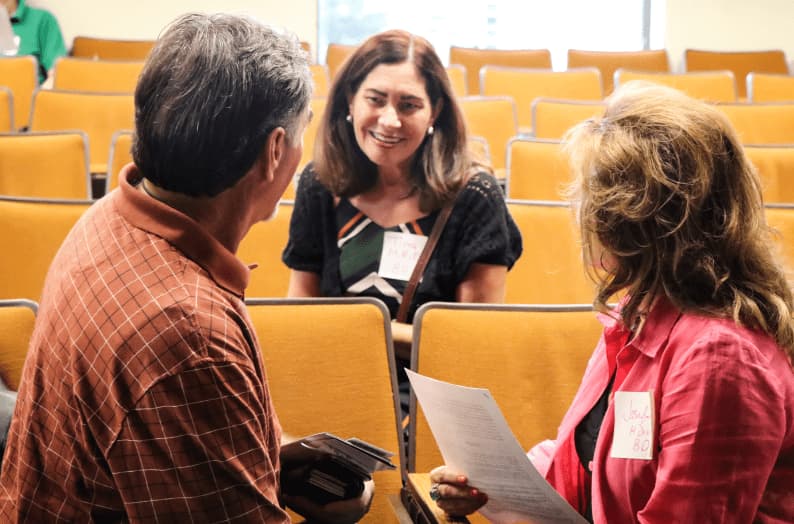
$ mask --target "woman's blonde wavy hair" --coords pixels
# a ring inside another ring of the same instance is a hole
[[[713,316],[731,318],[738,324],[769,333],[792,360],[794,356],[793,295],[765,218],[759,177],[748,161],[732,126],[718,109],[675,90],[643,82],[631,82],[615,91],[607,100],[604,116],[580,124],[567,133],[565,140],[575,179],[568,193],[578,210],[585,259],[591,268],[595,253],[607,253],[612,258],[603,271],[590,271],[598,286],[594,304],[599,310],[607,310],[607,300],[624,290],[628,297],[620,313],[623,323],[630,326],[639,319],[641,305],[663,294],[679,309]]]

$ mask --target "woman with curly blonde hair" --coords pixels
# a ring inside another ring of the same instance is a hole
[[[765,218],[759,179],[744,153],[736,133],[718,109],[669,88],[633,82],[617,90],[608,100],[604,116],[579,124],[565,137],[575,179],[570,193],[577,208],[585,258],[591,262],[598,287],[594,305],[603,312],[604,333],[587,368],[580,389],[560,427],[556,440],[543,442],[529,452],[530,459],[557,491],[590,522],[794,522],[794,372],[791,365],[794,354],[794,300]],[[431,474],[440,506],[453,515],[471,513],[488,499],[443,465]],[[616,308],[608,304],[620,298]]]

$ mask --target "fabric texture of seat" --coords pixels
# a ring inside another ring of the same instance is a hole
[[[145,60],[151,49],[155,46],[156,40],[126,40],[103,38],[99,38],[84,36],[76,36],[73,40],[73,44],[71,50],[70,55],[74,57],[108,60]]]
[[[92,59],[69,57],[62,57],[55,62],[53,88],[60,90],[91,92],[122,93],[134,93],[138,78],[144,66],[144,61],[96,60]]]
[[[746,89],[746,76],[751,72],[788,74],[788,67],[784,51],[779,49],[763,51],[721,51],[686,49],[684,53],[684,65],[685,71],[723,70],[729,70],[733,72],[737,82],[737,90],[739,98],[743,99],[747,96]]]
[[[562,190],[572,181],[567,159],[563,154],[561,142],[557,140],[551,140],[527,138],[512,138],[508,145],[507,163],[506,194],[507,198],[523,200],[563,200]]]
[[[0,195],[45,198],[78,199],[91,199],[91,181],[88,161],[88,140],[85,133],[78,131],[66,132],[41,132],[0,134]]]
[[[388,310],[381,302],[370,298],[340,299],[315,298],[311,299],[247,299],[248,310],[261,346],[270,390],[275,408],[285,434],[298,437],[320,432],[329,432],[343,438],[357,437],[396,454],[393,463],[403,463],[397,418],[396,379]],[[387,497],[398,493],[402,484],[400,471],[381,471],[374,474],[376,489],[371,509],[364,522],[390,522],[396,519]]]
[[[712,102],[737,102],[736,84],[733,73],[727,70],[721,71],[713,71],[693,72],[677,74],[671,73],[648,72],[620,69],[615,72],[614,85],[618,86],[634,80],[641,80],[663,85],[680,90],[692,97]]]
[[[612,93],[614,73],[618,68],[625,68],[638,71],[647,71],[668,72],[670,68],[666,49],[630,51],[596,51],[569,49],[567,55],[567,68],[596,67],[600,71],[603,85],[604,97]]]
[[[13,99],[14,129],[19,130],[27,126],[30,115],[33,94],[38,84],[38,64],[34,56],[27,55],[11,57],[0,55],[0,85],[7,87],[12,91]]]
[[[460,64],[465,68],[468,88],[466,93],[470,96],[481,94],[479,90],[480,69],[486,65],[526,68],[552,69],[550,50],[546,49],[505,50],[499,49],[483,49],[451,46],[449,57],[449,64]]]

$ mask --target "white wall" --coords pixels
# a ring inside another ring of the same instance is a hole
[[[245,13],[270,24],[288,29],[316,48],[317,20],[317,0],[224,0],[220,2],[205,0],[28,0],[29,5],[45,8],[53,13],[58,19],[68,48],[75,36],[79,35],[128,39],[155,39],[166,24],[181,14],[188,12],[216,12]]]

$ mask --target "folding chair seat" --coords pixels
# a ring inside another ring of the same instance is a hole
[[[596,67],[600,71],[603,84],[604,97],[612,93],[613,89],[613,82],[614,74],[617,69],[624,68],[637,71],[647,71],[668,72],[670,68],[666,49],[630,51],[593,51],[573,49],[569,49],[567,56],[567,69],[587,67]]]
[[[38,64],[35,58],[29,55],[8,57],[0,55],[0,86],[4,86],[11,90],[13,100],[14,130],[19,130],[27,126],[30,113],[33,93],[38,84]]]
[[[737,102],[737,96],[736,83],[732,72],[727,70],[720,71],[689,72],[680,74],[670,73],[646,72],[620,69],[615,72],[614,85],[618,86],[634,80],[643,80],[671,87],[682,91],[692,97],[701,99],[711,102]]]
[[[17,391],[18,389],[24,363],[34,325],[38,307],[36,302],[26,299],[2,299],[0,303],[0,380],[12,391]]]
[[[561,139],[567,130],[584,120],[603,114],[605,107],[604,102],[569,100],[546,98],[537,98],[532,105],[532,130],[535,138],[544,139]]]
[[[718,108],[724,112],[739,134],[743,144],[794,144],[794,103],[737,103],[733,104],[717,104]]]
[[[76,36],[73,41],[70,55],[74,57],[87,58],[105,60],[145,60],[151,50],[155,46],[156,40],[129,40],[102,38],[83,36]]]
[[[744,151],[759,173],[761,179],[765,203],[785,203],[794,204],[794,145],[782,146],[768,146],[758,145],[756,146],[745,146]]]
[[[252,297],[277,297],[282,298],[287,296],[290,274],[290,269],[281,261],[281,255],[288,242],[290,221],[294,204],[289,201],[283,201],[279,203],[276,216],[267,221],[258,222],[251,228],[240,244],[237,253],[237,257],[247,264],[257,264],[257,268],[251,271],[249,284],[246,290],[246,295]]]
[[[794,75],[761,73],[751,73],[747,75],[747,95],[748,101],[753,103],[774,102],[794,102]]]
[[[573,212],[567,204],[562,202],[552,202],[508,200],[508,209],[522,234],[524,250],[522,256],[507,274],[505,303],[516,304],[555,304],[592,303],[595,295],[595,286],[587,275],[583,262],[581,246]]]
[[[557,140],[540,139],[517,137],[510,140],[508,145],[506,191],[506,198],[524,200],[563,200],[562,190],[572,181],[567,159],[562,152],[562,143]]]
[[[480,94],[480,70],[484,65],[489,65],[524,68],[551,69],[551,52],[547,49],[504,50],[498,49],[483,49],[453,46],[450,48],[449,63],[462,65],[466,69],[467,85],[467,95],[472,96]]]
[[[116,131],[134,128],[134,103],[132,94],[93,93],[49,90],[37,90],[34,95],[34,100],[31,113],[30,130],[35,131],[47,131],[82,130],[88,135],[90,150],[90,173],[106,173],[108,169],[108,158],[112,136]]]
[[[138,78],[144,66],[144,61],[96,60],[92,59],[68,57],[62,57],[55,62],[53,88],[59,90],[107,93],[134,93]]]
[[[0,197],[0,245],[4,246],[3,255],[0,259],[0,298],[12,299],[22,297],[39,301],[47,271],[56,253],[67,234],[78,219],[90,206],[92,202],[85,200],[55,200],[8,197]]]
[[[91,180],[88,165],[88,141],[85,133],[78,131],[66,132],[40,132],[0,134],[0,194],[14,196],[46,198],[77,199],[91,199]]]
[[[751,72],[788,74],[788,67],[784,51],[778,49],[763,51],[737,51],[733,52],[686,49],[684,53],[684,71],[728,70],[732,71],[737,82],[738,97],[742,99],[746,98],[746,76]]]
[[[382,302],[370,298],[316,299],[247,299],[248,311],[259,341],[274,406],[284,432],[295,437],[321,432],[329,432],[343,438],[357,437],[394,453],[393,463],[403,465],[404,459],[397,417],[396,378],[388,310]],[[372,507],[363,522],[396,522],[396,517],[390,505],[389,496],[398,494],[402,484],[400,471],[381,471],[374,474],[376,488]]]
[[[518,125],[516,109],[514,101],[508,97],[494,97],[471,96],[459,98],[458,102],[466,123],[467,132],[472,135],[484,137],[487,141],[491,155],[492,165],[498,178],[504,178],[505,172],[506,148],[509,140],[518,133]]]

